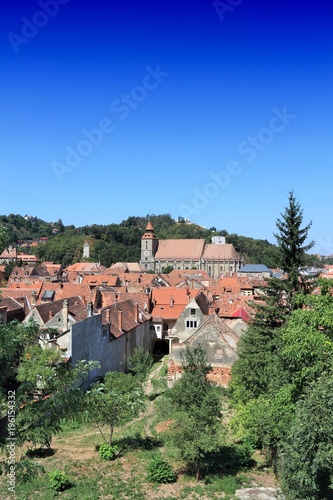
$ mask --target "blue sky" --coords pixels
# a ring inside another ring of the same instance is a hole
[[[333,229],[331,223],[331,184],[333,179],[332,122],[333,109],[332,8],[330,3],[237,0],[166,2],[140,1],[114,2],[67,0],[21,1],[3,0],[0,25],[2,78],[0,127],[1,147],[1,214],[16,213],[34,215],[48,221],[62,219],[65,225],[118,223],[132,215],[169,213],[176,219],[180,214],[199,224],[274,242],[275,221],[286,205],[289,191],[293,190],[304,210],[304,222],[313,221],[310,237],[316,240],[315,250],[324,254],[333,253]]]

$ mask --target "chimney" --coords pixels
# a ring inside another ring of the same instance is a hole
[[[69,306],[68,301],[66,298],[63,302],[63,309],[62,307],[63,315],[63,329],[64,331],[68,330],[68,316]]]
[[[32,307],[36,306],[36,291],[34,290],[32,290],[31,295],[31,305]]]
[[[106,320],[109,324],[110,322],[110,309],[106,309],[105,313],[106,315]]]
[[[135,303],[134,308],[134,319],[138,324],[139,320],[139,307],[138,303]]]
[[[122,330],[122,311],[118,309],[117,308],[118,312],[118,326],[119,330]]]
[[[87,317],[92,317],[93,315],[93,306],[92,302],[89,301],[87,304]]]
[[[51,320],[53,316],[51,309],[49,312],[49,320]]]
[[[170,299],[170,304],[169,302],[170,307],[173,307],[174,303],[174,300],[171,294]]]

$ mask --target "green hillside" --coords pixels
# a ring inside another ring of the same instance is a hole
[[[118,224],[101,225],[95,224],[78,228],[74,226],[64,226],[60,219],[56,222],[46,222],[37,218],[29,218],[18,215],[11,214],[0,216],[0,224],[7,232],[7,243],[17,247],[26,243],[28,245],[42,237],[48,237],[48,242],[31,248],[30,252],[35,254],[43,261],[51,261],[65,265],[82,260],[83,245],[86,240],[90,245],[90,260],[108,267],[113,263],[120,261],[140,261],[140,243],[142,235],[147,223],[147,217],[132,216]],[[270,243],[266,240],[256,239],[227,232],[227,230],[218,230],[214,227],[208,229],[195,224],[189,224],[182,220],[176,221],[168,214],[150,216],[158,239],[169,239],[202,238],[210,243],[212,236],[226,236],[226,243],[232,243],[237,251],[242,255],[246,263],[261,263],[273,268],[279,267],[279,250],[277,246]],[[309,264],[318,264],[315,258],[309,258]],[[25,248],[25,253],[30,251]]]

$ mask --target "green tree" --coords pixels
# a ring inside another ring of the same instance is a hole
[[[282,471],[283,488],[289,499],[310,500],[333,500],[333,424],[332,420],[333,406],[333,377],[332,372],[327,372],[315,382],[311,384],[298,404],[295,422],[287,439],[283,444]]]
[[[218,450],[221,444],[221,411],[222,407],[220,394],[215,385],[206,378],[211,368],[207,361],[206,351],[199,345],[191,349],[187,348],[182,360],[183,375],[174,385],[169,394],[175,413],[171,430],[171,439],[188,465],[194,467],[197,481],[201,477],[202,469],[202,464],[209,453]]]
[[[81,382],[89,373],[93,369],[99,366],[98,362],[78,361],[74,367],[67,363],[55,349],[42,349],[39,344],[25,348],[19,364],[17,379],[20,383],[17,400],[16,433],[17,442],[22,445],[26,440],[35,445],[50,446],[52,438],[61,428],[61,420],[70,419],[81,413],[83,408],[84,393],[80,386]]]
[[[278,231],[274,235],[281,250],[281,267],[288,275],[289,292],[292,294],[300,289],[299,268],[305,264],[306,260],[306,252],[312,248],[315,243],[312,241],[305,245],[312,222],[302,228],[303,218],[303,210],[300,204],[296,200],[293,192],[289,192],[289,205],[285,208],[285,212],[281,214],[281,218],[278,218],[276,224]]]
[[[0,384],[2,387],[6,387],[9,380],[14,380],[17,370],[20,356],[22,353],[25,346],[30,346],[37,343],[39,328],[37,323],[29,322],[26,326],[15,321],[7,324],[0,323]]]
[[[280,330],[287,318],[290,311],[285,302],[285,286],[284,282],[275,278],[266,279],[266,286],[262,287],[263,297],[266,302],[259,304],[254,304],[255,311],[246,334],[241,337],[239,341],[237,350],[238,354],[238,359],[234,364],[232,368],[232,379],[229,387],[229,391],[234,403],[244,403],[266,393],[275,379],[274,375],[277,371],[277,358],[276,356],[280,340]]]
[[[174,269],[174,267],[170,265],[163,267],[162,268],[162,273],[167,274],[171,273]]]
[[[9,242],[8,230],[2,225],[0,225],[0,253],[6,248]]]
[[[154,361],[153,357],[150,353],[146,352],[141,348],[136,348],[128,359],[128,364],[131,372],[141,380],[143,381],[147,378],[149,371],[153,365]]]
[[[121,372],[108,372],[105,376],[104,382],[95,384],[86,395],[86,408],[83,417],[85,421],[97,426],[106,443],[107,441],[100,426],[109,425],[109,444],[112,445],[113,434],[115,426],[126,423],[139,415],[139,413],[145,409],[145,397],[142,386],[141,381],[130,374],[126,374]]]
[[[256,361],[256,357],[251,358],[251,352],[255,351],[258,356],[257,347],[248,345],[245,353],[241,351],[242,361],[236,368],[234,377],[231,384],[233,400],[236,404],[236,415],[233,421],[237,436],[250,442],[260,448],[265,450],[267,455],[277,467],[280,459],[281,443],[287,438],[295,417],[295,407],[298,401],[303,398],[310,384],[318,380],[322,373],[331,371],[333,364],[333,301],[328,280],[323,280],[321,294],[317,295],[296,294],[294,298],[297,308],[290,312],[281,328],[275,331],[275,349],[270,355],[268,350],[263,349],[267,356],[268,362],[261,368],[270,367],[266,378],[261,374],[246,374],[246,368],[250,371],[252,366],[260,367],[260,362]],[[255,338],[251,334],[247,342],[255,342]],[[264,381],[262,387],[258,384],[258,380]],[[250,386],[253,378],[253,387]]]

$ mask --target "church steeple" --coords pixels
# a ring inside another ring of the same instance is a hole
[[[156,239],[153,226],[150,220],[150,218],[147,223],[147,224],[144,235],[143,234],[142,238],[149,238]]]

